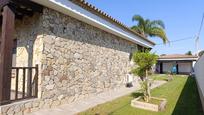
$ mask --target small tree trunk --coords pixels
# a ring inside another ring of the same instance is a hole
[[[147,93],[148,99],[149,101],[151,97],[150,88],[150,83],[148,79],[147,80],[147,85],[148,83],[147,89]]]
[[[150,83],[148,77],[148,71],[146,69],[146,77],[147,87],[147,91],[146,92],[147,96],[146,99],[147,97],[147,101],[148,103],[151,97],[150,88]]]

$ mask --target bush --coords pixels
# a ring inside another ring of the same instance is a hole
[[[148,51],[144,52],[135,52],[133,55],[133,60],[137,66],[133,68],[132,73],[135,75],[140,77],[142,81],[142,83],[141,84],[144,97],[144,99],[147,103],[149,101],[151,96],[150,91],[150,84],[151,84],[149,80],[148,75],[150,75],[152,73],[151,69],[154,64],[156,64],[156,63],[158,56],[156,54],[152,53],[151,53]]]

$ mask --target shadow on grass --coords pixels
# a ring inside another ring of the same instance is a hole
[[[134,98],[140,97],[138,96],[143,96],[143,93],[137,92],[135,92],[130,95]]]
[[[202,107],[200,99],[198,92],[198,91],[195,79],[194,77],[188,77],[188,78],[184,87],[181,93],[176,105],[172,114],[173,115],[202,115],[204,114],[202,110]]]

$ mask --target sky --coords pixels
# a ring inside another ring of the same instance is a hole
[[[196,51],[195,44],[195,39],[193,39],[198,32],[200,27],[202,16],[204,12],[204,0],[87,0],[87,1],[116,19],[120,21],[124,24],[130,27],[136,24],[136,22],[132,22],[132,17],[137,14],[141,15],[142,17],[147,18],[151,20],[158,20],[158,19],[162,20],[165,24],[166,28],[165,28],[167,36],[170,41],[176,41],[180,39],[187,39],[176,42],[173,42],[169,44],[165,45],[161,44],[162,42],[163,41],[158,38],[154,37],[155,38],[149,38],[157,44],[152,50],[152,52],[154,52],[158,54],[184,54],[188,51],[192,51],[193,53]],[[199,50],[200,50],[204,49],[204,25],[200,35]]]

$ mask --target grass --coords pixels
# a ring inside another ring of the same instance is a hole
[[[162,80],[167,81],[168,80],[167,75],[163,74],[155,74],[150,77],[154,80]]]
[[[150,77],[154,80],[161,80],[168,81],[167,75],[165,74],[155,74]],[[186,77],[186,75],[172,75],[174,79],[174,77]]]
[[[132,94],[125,96],[119,98],[107,103],[101,104],[84,112],[78,114],[83,115],[203,115],[203,113],[198,93],[196,85],[195,79],[191,77],[181,77],[177,76],[175,77],[174,77],[173,81],[168,82],[160,87],[156,88],[151,91],[152,95],[152,96],[157,97],[166,98],[168,102],[167,103],[167,107],[165,111],[159,112],[154,112],[140,109],[134,108],[130,106],[130,101],[136,97],[137,97],[143,94],[136,92]],[[164,80],[168,78],[163,78],[160,76],[157,78]],[[167,77],[164,74],[163,77]]]

